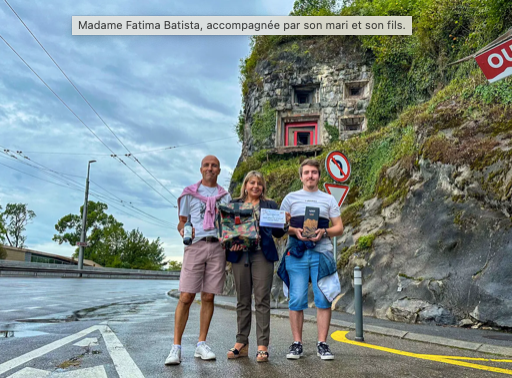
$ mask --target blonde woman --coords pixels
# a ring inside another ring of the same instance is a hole
[[[260,227],[260,244],[256,249],[249,251],[243,251],[241,246],[234,246],[228,252],[227,261],[231,261],[237,295],[237,321],[238,329],[235,346],[228,351],[227,356],[230,359],[248,356],[249,332],[250,334],[252,313],[251,309],[252,295],[254,291],[256,318],[256,327],[258,350],[256,357],[258,362],[267,362],[269,357],[268,350],[270,330],[270,294],[274,271],[274,264],[279,258],[273,237],[279,238],[285,235],[287,226],[285,229],[281,229],[265,227]],[[250,203],[254,206],[258,220],[261,208],[278,209],[277,204],[272,200],[266,198],[266,184],[263,175],[257,171],[251,171],[245,176],[241,189],[241,197],[231,202]],[[287,212],[287,225],[291,216]],[[248,258],[241,256],[249,253]]]

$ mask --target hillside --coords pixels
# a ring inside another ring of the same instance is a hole
[[[363,266],[365,314],[401,321],[443,324],[483,324],[507,328],[512,327],[512,279],[509,274],[512,263],[512,82],[510,78],[489,85],[473,59],[455,66],[449,64],[476,51],[512,27],[512,4],[504,1],[409,1],[361,0],[337,11],[332,2],[296,1],[293,14],[394,15],[413,15],[413,35],[405,37],[255,37],[251,55],[241,65],[244,105],[237,128],[244,147],[239,163],[232,177],[231,189],[236,196],[246,171],[256,169],[265,174],[269,187],[268,195],[279,203],[288,192],[301,189],[297,168],[304,157],[315,155],[323,164],[328,151],[342,150],[351,161],[350,193],[341,212],[346,232],[338,241],[338,265],[344,293],[335,306],[342,310],[352,312],[351,273],[355,265]],[[279,149],[279,116],[285,121],[291,116],[318,117],[318,148]],[[316,105],[286,105],[287,85],[299,95],[310,90],[320,99]],[[356,100],[343,99],[336,88],[343,85],[350,90],[352,83],[364,82],[368,90]],[[347,132],[347,119],[365,119],[356,135]],[[280,301],[279,284],[276,280],[273,296]],[[331,182],[323,171],[320,183]]]

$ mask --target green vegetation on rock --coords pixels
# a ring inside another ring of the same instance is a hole
[[[276,111],[270,107],[270,105],[268,102],[263,105],[263,110],[259,113],[254,114],[253,121],[251,126],[251,130],[253,139],[253,144],[256,149],[259,150],[273,146],[273,142],[272,135],[275,129],[276,119]]]

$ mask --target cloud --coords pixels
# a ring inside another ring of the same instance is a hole
[[[289,13],[294,1],[276,2],[265,0],[245,3],[232,1],[158,2],[88,0],[75,3],[63,0],[50,0],[43,3],[29,3],[11,0],[11,4],[66,73],[130,152],[147,151],[171,146],[175,148],[136,155],[139,160],[168,190],[163,189],[137,162],[123,154],[129,153],[82,99],[6,5],[0,3],[0,20],[2,35],[27,62],[76,114],[126,165],[110,156],[111,152],[62,104],[4,43],[0,42],[0,128],[0,163],[8,166],[0,165],[0,206],[14,201],[25,203],[38,215],[27,228],[27,247],[69,256],[75,247],[59,246],[51,240],[57,220],[69,213],[77,213],[84,200],[84,191],[87,162],[92,159],[98,160],[91,167],[90,199],[106,201],[110,205],[109,211],[129,229],[139,228],[149,239],[162,238],[167,257],[180,261],[182,254],[182,241],[174,227],[164,226],[140,212],[145,212],[174,225],[178,222],[174,196],[178,197],[185,186],[198,181],[200,160],[207,154],[218,155],[223,169],[218,182],[226,187],[230,172],[236,166],[241,150],[234,129],[241,103],[239,83],[239,61],[249,54],[249,38],[245,36],[71,36],[71,16],[77,15],[284,15]],[[16,160],[2,153],[4,148],[24,151]],[[131,170],[143,178],[151,187],[138,178]],[[60,173],[50,173],[47,168]],[[56,182],[59,186],[42,180]]]

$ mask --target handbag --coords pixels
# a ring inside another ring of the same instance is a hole
[[[260,239],[258,221],[252,204],[248,203],[243,203],[236,202],[224,205],[218,205],[216,221],[217,225],[218,238],[224,248],[228,250],[234,245],[240,245],[244,246],[244,250],[250,250],[258,247]]]

